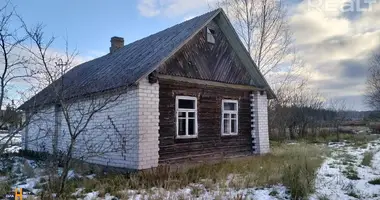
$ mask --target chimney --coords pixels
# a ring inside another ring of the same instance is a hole
[[[115,36],[111,38],[111,42],[110,53],[112,53],[116,51],[124,46],[124,38],[121,37],[117,37]]]

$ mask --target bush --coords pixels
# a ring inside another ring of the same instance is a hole
[[[368,182],[369,183],[375,185],[380,185],[380,178],[375,178],[377,179],[374,179]]]

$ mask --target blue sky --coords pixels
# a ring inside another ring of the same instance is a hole
[[[64,42],[63,38],[68,37],[70,47],[76,47],[81,56],[86,56],[96,57],[108,52],[111,36],[117,36],[124,37],[126,44],[161,30],[179,22],[183,21],[184,18],[180,16],[174,17],[147,17],[140,14],[138,8],[138,1],[130,0],[114,0],[110,1],[100,0],[52,0],[38,0],[34,1],[20,0],[13,0],[12,2],[16,7],[18,12],[28,24],[35,24],[41,22],[45,25],[45,33],[59,37],[55,43],[54,48],[60,49],[64,48]]]
[[[297,56],[302,59],[304,65],[299,76],[305,77],[309,82],[310,88],[322,94],[327,99],[338,99],[347,101],[350,109],[367,110],[363,97],[365,92],[369,55],[380,48],[380,0],[369,1],[370,4],[362,6],[364,0],[309,0],[305,1],[295,0],[287,0],[289,11],[289,23],[294,39],[294,45],[297,50]],[[64,37],[68,37],[70,48],[76,48],[80,56],[85,60],[97,57],[109,52],[110,38],[114,36],[124,37],[126,44],[203,13],[210,9],[219,0],[90,0],[11,0],[12,4],[16,6],[18,12],[30,26],[39,22],[45,25],[45,34],[59,37],[53,47],[57,51],[63,51],[64,46]],[[353,11],[346,11],[341,8],[347,8],[347,2],[351,2]],[[274,72],[274,80],[279,75]]]

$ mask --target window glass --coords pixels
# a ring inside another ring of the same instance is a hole
[[[186,135],[186,119],[179,119],[178,122],[178,135],[182,136]]]
[[[195,97],[179,96],[177,97],[176,98],[176,105],[177,131],[177,138],[193,138],[197,137],[197,112],[196,107],[197,100]]]
[[[236,133],[237,133],[236,126],[236,120],[231,120],[231,132]]]
[[[223,100],[222,103],[222,122],[221,131],[222,135],[234,135],[238,134],[238,101],[236,100]]]
[[[224,104],[224,110],[233,110],[231,111],[236,110],[236,104],[235,103],[227,102],[225,103]]]
[[[229,132],[229,127],[230,127],[229,123],[230,121],[226,119],[224,121],[224,126],[223,130],[224,128],[224,133],[228,134]]]
[[[194,102],[196,101],[192,100],[184,99],[179,99],[178,106],[178,108],[187,109],[193,109],[195,108],[195,104]]]
[[[195,119],[190,119],[188,120],[189,124],[188,131],[188,135],[195,135]]]
[[[179,112],[178,117],[180,117],[183,118],[181,117],[185,118],[186,116],[186,112]]]

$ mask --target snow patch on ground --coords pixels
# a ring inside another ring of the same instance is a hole
[[[129,200],[138,200],[161,199],[190,199],[195,200],[216,199],[227,200],[234,199],[261,200],[270,200],[287,199],[291,199],[285,187],[280,185],[267,188],[249,188],[236,190],[231,188],[221,188],[214,190],[208,190],[201,184],[195,184],[188,187],[179,190],[173,191],[168,191],[161,188],[153,188],[149,191],[141,190],[126,190],[122,192],[127,196]],[[106,199],[110,200],[116,198],[112,196],[107,193],[104,198],[100,198],[96,195],[100,194],[97,192],[86,193],[84,200],[97,199]]]
[[[329,147],[333,148],[332,154],[326,159],[317,173],[316,184],[316,192],[309,198],[312,200],[316,200],[322,197],[326,197],[329,199],[380,199],[380,185],[373,185],[367,182],[376,178],[380,178],[380,140],[377,140],[368,144],[367,146],[357,147],[347,146],[350,144],[340,143],[329,144]],[[371,151],[375,153],[372,160],[371,166],[365,166],[361,165],[365,153]]]
[[[4,149],[4,153],[18,153],[22,148],[18,146],[12,146]]]

